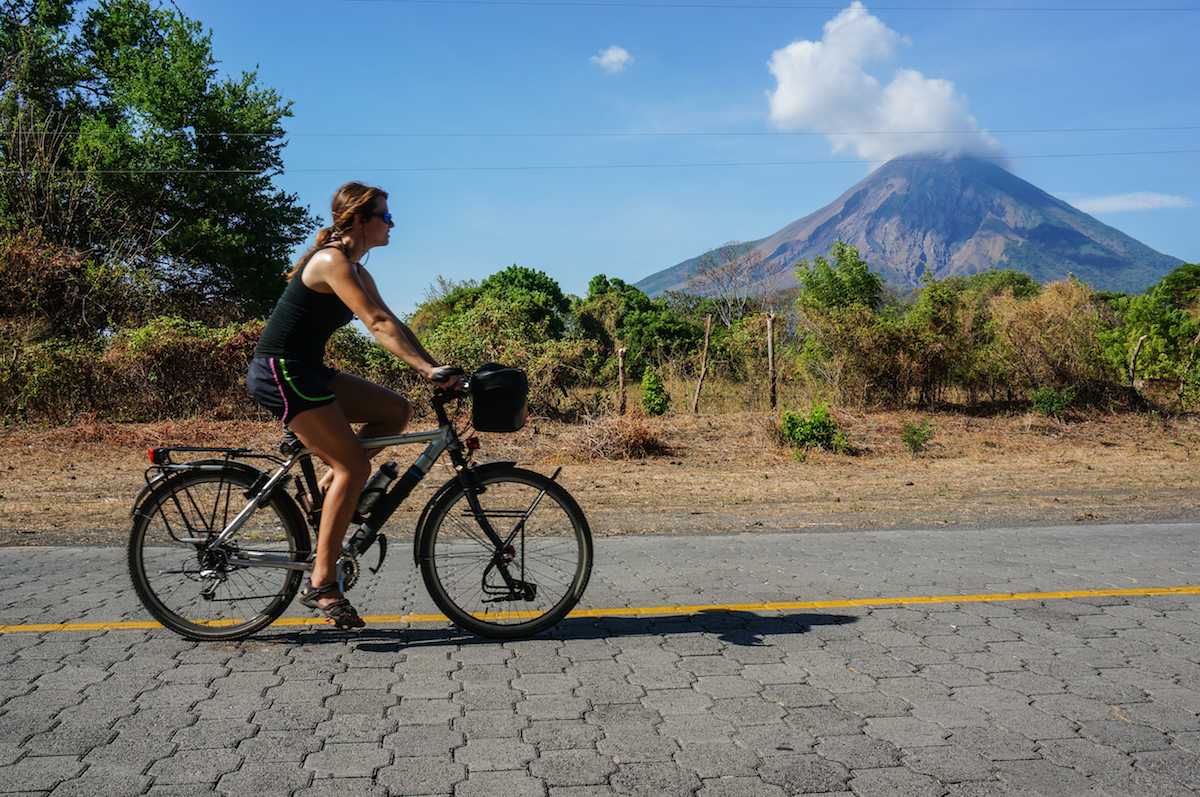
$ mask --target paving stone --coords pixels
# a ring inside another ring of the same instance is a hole
[[[1139,753],[1134,755],[1134,766],[1138,769],[1168,777],[1193,789],[1200,788],[1200,757],[1193,753],[1179,750],[1166,750],[1166,751]]]
[[[464,711],[463,716],[454,718],[451,723],[453,728],[463,732],[468,739],[488,737],[516,737],[520,735],[521,730],[529,724],[529,718],[510,709]]]
[[[610,784],[614,793],[639,797],[690,797],[701,784],[694,774],[681,770],[672,764],[650,763],[631,763],[621,765],[611,777]]]
[[[683,714],[696,714],[709,710],[713,705],[713,699],[709,696],[693,689],[672,689],[668,690],[648,690],[640,702],[649,708],[657,711],[664,716]]]
[[[897,718],[871,718],[866,721],[864,732],[870,736],[888,741],[898,746],[933,746],[942,744],[948,735],[948,731],[934,724],[913,718],[895,717]]]
[[[810,735],[792,726],[781,724],[774,725],[758,725],[739,728],[732,738],[734,742],[762,757],[801,754],[811,752],[816,740]]]
[[[1057,694],[1040,696],[1034,699],[1032,707],[1043,712],[1077,721],[1100,720],[1109,718],[1113,715],[1110,706],[1102,702],[1072,694]]]
[[[834,704],[835,695],[827,690],[804,684],[792,685],[769,685],[763,688],[761,693],[763,698],[777,703],[787,708],[796,708],[822,706]],[[844,694],[836,696],[839,701],[861,697],[861,695]]]
[[[454,753],[455,761],[465,764],[470,772],[500,770],[524,770],[527,763],[537,755],[537,750],[531,745],[509,738],[472,738],[468,733],[468,740],[465,745],[456,749]]]
[[[1035,751],[1035,743],[1023,736],[1003,729],[970,727],[953,730],[947,741],[978,753],[986,759],[996,761],[1035,759],[1039,756]]]
[[[720,699],[715,701],[711,709],[712,714],[726,720],[736,726],[741,726],[778,723],[785,715],[785,709],[774,703],[755,697],[737,699]]]
[[[133,773],[102,772],[98,773],[86,773],[79,778],[62,781],[50,792],[51,797],[93,797],[97,795],[133,795],[140,794],[150,787],[152,782],[151,778]]]
[[[75,727],[64,730],[60,727],[54,730],[34,735],[23,746],[27,755],[34,756],[58,756],[62,755],[83,756],[94,748],[103,746],[116,737],[116,733],[104,727],[87,729]]]
[[[1119,718],[1167,732],[1178,731],[1200,731],[1200,720],[1194,712],[1185,709],[1163,704],[1157,701],[1146,703],[1134,703],[1113,707],[1113,713]]]
[[[713,698],[732,698],[756,696],[764,688],[757,682],[738,676],[708,676],[698,678],[694,690]]]
[[[263,763],[284,762],[293,762],[298,765],[310,753],[316,752],[322,747],[322,739],[306,731],[260,730],[254,737],[241,741],[237,746],[236,751],[244,756],[245,760]]]
[[[1072,768],[1089,775],[1117,772],[1132,767],[1133,760],[1131,756],[1107,746],[1099,745],[1087,739],[1064,739],[1062,740],[1047,740],[1039,744],[1038,751],[1042,757],[1058,765]]]
[[[581,698],[571,698],[552,695],[533,695],[517,703],[515,707],[517,713],[528,717],[532,720],[561,719],[574,719],[583,717],[591,705],[588,700]]]
[[[463,714],[462,707],[448,699],[436,699],[404,698],[399,705],[388,708],[384,714],[389,718],[394,719],[401,725],[443,725]]]
[[[449,760],[453,750],[465,743],[465,737],[461,732],[438,726],[401,726],[397,731],[384,737],[383,746],[387,749],[394,751],[396,756],[413,757],[444,757]]]
[[[288,763],[247,762],[236,771],[223,775],[217,783],[217,792],[227,795],[291,795],[294,790],[307,786],[311,781],[310,774]]]
[[[819,739],[814,749],[817,754],[826,759],[840,763],[851,769],[889,767],[898,765],[900,761],[900,752],[892,743],[871,738],[862,734],[845,736],[829,736]]]
[[[930,776],[944,783],[956,783],[965,781],[990,780],[994,769],[993,765],[981,755],[964,747],[953,745],[943,745],[928,747],[911,747],[904,750],[903,763],[908,769]]]
[[[242,740],[249,739],[257,733],[257,726],[236,721],[218,720],[199,720],[194,724],[176,731],[170,739],[181,750],[213,749],[218,748],[236,748]]]
[[[604,784],[616,768],[609,758],[594,752],[582,750],[553,750],[540,753],[529,765],[529,771],[533,776],[541,779],[549,786]]]
[[[381,718],[365,714],[349,713],[351,714],[336,714],[329,720],[319,723],[315,731],[315,736],[322,738],[327,743],[341,744],[346,743],[379,742],[388,734],[397,730],[399,724],[394,720]]]
[[[440,793],[452,793],[455,784],[466,779],[466,771],[464,766],[442,757],[412,757],[410,758],[396,758],[393,764],[382,769],[376,774],[376,781],[386,787],[391,795],[420,795]]]
[[[28,757],[8,766],[0,766],[0,792],[15,792],[19,790],[36,791],[49,791],[61,782],[78,776],[84,769],[75,756],[43,756],[31,758]]]
[[[321,751],[309,754],[304,760],[304,768],[319,778],[332,777],[342,778],[369,777],[377,770],[391,763],[392,755],[391,750],[383,749],[376,743],[361,743],[333,744],[327,742]]]
[[[1072,769],[1059,766],[1049,761],[1041,760],[1025,760],[1023,761],[1005,761],[996,763],[998,777],[1012,787],[1029,792],[1041,794],[1066,794],[1083,793],[1091,786],[1087,776]]]
[[[498,794],[507,797],[544,797],[545,788],[541,781],[531,777],[523,772],[472,772],[467,779],[458,783],[455,787],[454,793],[455,797],[493,797]]]
[[[301,789],[295,792],[293,797],[348,797],[352,795],[356,797],[389,797],[386,788],[373,782],[371,778],[328,778],[313,781],[309,787]]]
[[[1148,727],[1117,720],[1103,720],[1082,723],[1080,729],[1082,735],[1099,743],[1128,753],[1153,751],[1166,749],[1170,746],[1168,737],[1161,732]]]
[[[709,714],[677,715],[667,718],[657,729],[662,736],[674,739],[682,743],[687,742],[721,741],[729,738],[734,731],[735,726],[727,721]]]
[[[753,752],[737,745],[730,741],[718,742],[692,742],[681,745],[681,750],[674,755],[674,759],[678,766],[687,771],[694,772],[700,779],[719,777],[725,775],[754,775],[759,761],[758,756]]]
[[[855,734],[861,731],[867,721],[857,715],[842,710],[833,706],[818,706],[812,707],[790,709],[784,719],[785,723],[814,736],[841,735]]]
[[[600,729],[581,720],[545,720],[532,722],[520,732],[523,742],[534,745],[540,750],[573,749],[585,749],[594,748],[597,742],[603,735]]]
[[[785,793],[781,787],[763,783],[758,777],[721,777],[704,781],[700,789],[697,793],[697,797],[784,797]]]
[[[213,783],[223,774],[236,770],[242,763],[242,756],[231,750],[189,750],[178,752],[158,760],[148,769],[148,774],[154,777],[156,784],[194,784]]]
[[[759,776],[765,782],[783,787],[788,794],[837,791],[846,789],[850,774],[846,768],[840,764],[828,761],[816,755],[798,755],[764,758],[759,768]]]
[[[881,769],[859,769],[854,772],[850,784],[852,791],[860,797],[893,797],[899,795],[918,797],[918,796],[941,797],[945,790],[943,786],[932,778],[900,767]]]

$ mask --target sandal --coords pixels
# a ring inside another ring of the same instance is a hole
[[[306,579],[302,590],[299,596],[301,604],[308,608],[316,610],[332,620],[337,628],[360,628],[365,626],[365,622],[358,614],[354,607],[344,596],[330,604],[322,605],[318,602],[320,597],[330,595],[342,595],[337,582],[331,582],[320,587],[314,587],[310,580]]]

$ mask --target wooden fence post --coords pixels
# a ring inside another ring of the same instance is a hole
[[[691,410],[692,414],[697,414],[699,398],[706,372],[707,366],[707,352],[709,345],[712,318],[712,314],[707,314],[705,322],[705,334],[702,352],[701,368],[698,382],[695,393],[693,398]]]
[[[617,351],[618,359],[618,415],[624,415],[626,411],[626,395],[624,365],[624,356],[626,352],[626,347],[619,347]]]
[[[767,313],[766,319],[767,323],[767,346],[769,377],[769,406],[772,411],[776,410],[777,397],[776,378],[773,341],[774,343],[774,325],[775,313]]]

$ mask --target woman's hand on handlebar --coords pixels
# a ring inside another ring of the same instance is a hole
[[[427,378],[431,381],[441,390],[448,392],[455,392],[460,390],[465,376],[463,369],[452,366],[439,366],[434,368],[427,374]]]

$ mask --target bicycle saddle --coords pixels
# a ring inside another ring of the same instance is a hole
[[[289,429],[285,429],[281,441],[279,445],[279,449],[282,454],[288,455],[293,454],[303,449],[303,444],[295,433]]]

